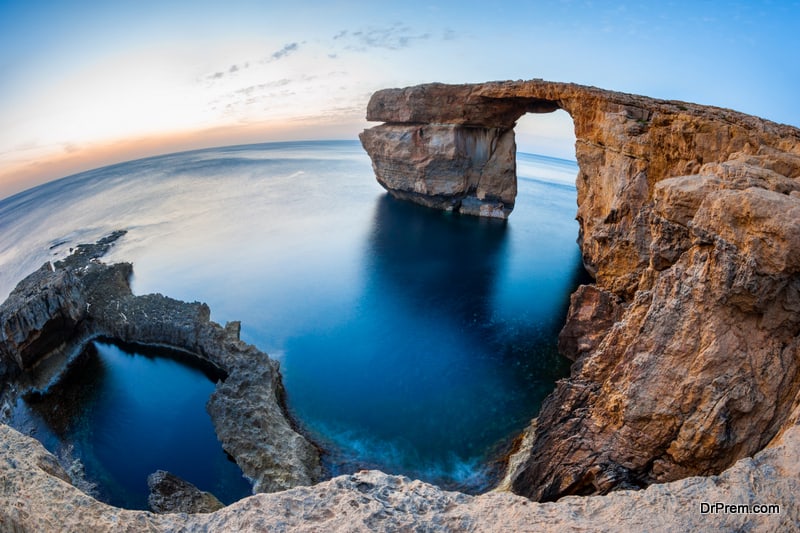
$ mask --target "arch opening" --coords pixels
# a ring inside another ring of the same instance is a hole
[[[517,153],[534,154],[546,156],[568,161],[576,162],[574,124],[570,115],[562,109],[547,113],[525,113],[516,122],[514,127]]]
[[[525,189],[525,180],[531,179],[575,188],[578,167],[575,149],[576,140],[572,118],[566,111],[559,109],[549,113],[525,113],[516,122],[514,128],[516,150],[515,157],[515,170],[518,192]]]

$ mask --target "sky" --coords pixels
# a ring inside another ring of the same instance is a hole
[[[608,89],[731,108],[800,127],[800,1],[689,1],[627,2],[569,0],[523,1],[303,1],[192,1],[0,0],[0,198],[65,175],[120,161],[196,148],[269,141],[309,139],[356,139],[358,132],[371,125],[364,120],[368,97],[376,90],[436,81],[452,83],[539,78],[592,85]],[[564,112],[523,118],[517,128],[518,150],[574,159],[572,124]]]

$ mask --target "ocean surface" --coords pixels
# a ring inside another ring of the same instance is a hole
[[[376,183],[368,157],[356,141],[275,143],[210,149],[137,160],[71,176],[0,201],[0,298],[4,298],[17,282],[46,261],[63,257],[78,243],[94,241],[116,229],[128,230],[105,260],[134,263],[132,286],[136,294],[159,292],[181,300],[208,302],[214,321],[242,320],[242,337],[280,361],[290,410],[304,430],[327,450],[323,463],[331,475],[370,467],[476,493],[491,487],[497,472],[495,460],[535,414],[556,380],[568,374],[568,364],[554,348],[572,290],[585,278],[577,245],[575,162],[528,154],[518,154],[519,194],[509,221],[487,220],[439,212],[392,199]],[[160,360],[163,354],[103,355],[122,349],[110,343],[86,348],[124,381],[130,373],[117,365]],[[128,451],[105,452],[67,435],[58,446],[73,446],[88,472],[90,463],[125,461]],[[87,414],[80,421],[96,433],[120,432],[123,443],[128,424]],[[175,387],[166,387],[167,400],[183,398],[185,385],[175,377]],[[156,419],[149,430],[139,429],[133,446],[147,447],[141,436],[160,432]],[[196,470],[218,463],[219,452],[206,459],[194,458]],[[100,494],[113,492],[102,479],[91,479]],[[203,374],[193,371],[194,379],[214,386]],[[137,393],[144,399],[155,393],[150,386]],[[186,424],[197,424],[198,416],[186,416]],[[217,486],[199,486],[205,490],[222,490]]]

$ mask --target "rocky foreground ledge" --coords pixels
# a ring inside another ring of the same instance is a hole
[[[800,427],[794,425],[772,446],[750,459],[743,459],[719,476],[694,477],[637,491],[619,491],[606,496],[566,497],[556,503],[539,504],[504,491],[475,496],[445,491],[425,483],[371,470],[277,493],[255,495],[210,514],[159,514],[115,508],[93,499],[72,486],[54,458],[36,440],[24,436],[9,427],[0,425],[0,531],[27,532],[57,531],[68,532],[137,532],[142,531],[201,532],[232,531],[309,532],[365,531],[376,532],[434,532],[467,531],[483,532],[644,531],[660,532],[755,531],[796,531],[800,525],[800,514],[795,498],[800,491]],[[779,513],[766,514],[762,505],[780,505]],[[722,513],[720,505],[735,506]],[[763,512],[746,513],[754,507]]]
[[[293,429],[283,404],[283,387],[277,363],[253,346],[239,340],[239,322],[228,323],[224,328],[210,320],[210,310],[206,304],[181,302],[158,294],[134,296],[128,283],[133,269],[130,263],[104,264],[99,259],[125,232],[119,231],[93,244],[80,245],[65,260],[47,264],[20,282],[0,308],[0,375],[0,389],[6,406],[27,390],[44,390],[65,368],[71,358],[82,350],[89,340],[99,337],[113,338],[124,342],[163,346],[184,351],[187,355],[212,366],[225,376],[217,385],[206,406],[223,447],[234,459],[253,484],[253,492],[270,492],[313,483],[322,476],[318,450]]]

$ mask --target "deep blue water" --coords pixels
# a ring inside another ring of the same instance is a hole
[[[208,302],[215,321],[242,320],[242,337],[281,361],[289,408],[304,429],[330,452],[324,462],[333,475],[367,466],[476,492],[491,486],[490,464],[500,449],[536,415],[541,401],[569,368],[555,350],[556,335],[564,319],[570,293],[584,275],[576,242],[575,162],[525,154],[518,155],[519,191],[515,210],[507,222],[452,215],[393,200],[376,184],[368,158],[357,142],[303,142],[230,147],[145,159],[73,176],[0,201],[0,293],[6,294],[15,282],[49,258],[64,256],[75,243],[93,241],[114,229],[129,229],[107,259],[134,262],[133,290],[138,294],[160,292],[182,300]]]
[[[93,492],[102,500],[120,507],[147,509],[147,475],[159,469],[167,470],[214,494],[227,504],[250,495],[251,487],[236,464],[223,452],[204,407],[218,376],[213,376],[186,361],[179,362],[163,351],[95,341],[73,363],[63,379],[45,395],[37,394],[18,402],[14,414],[14,422],[37,437],[66,462],[83,469],[85,479],[95,484]]]

